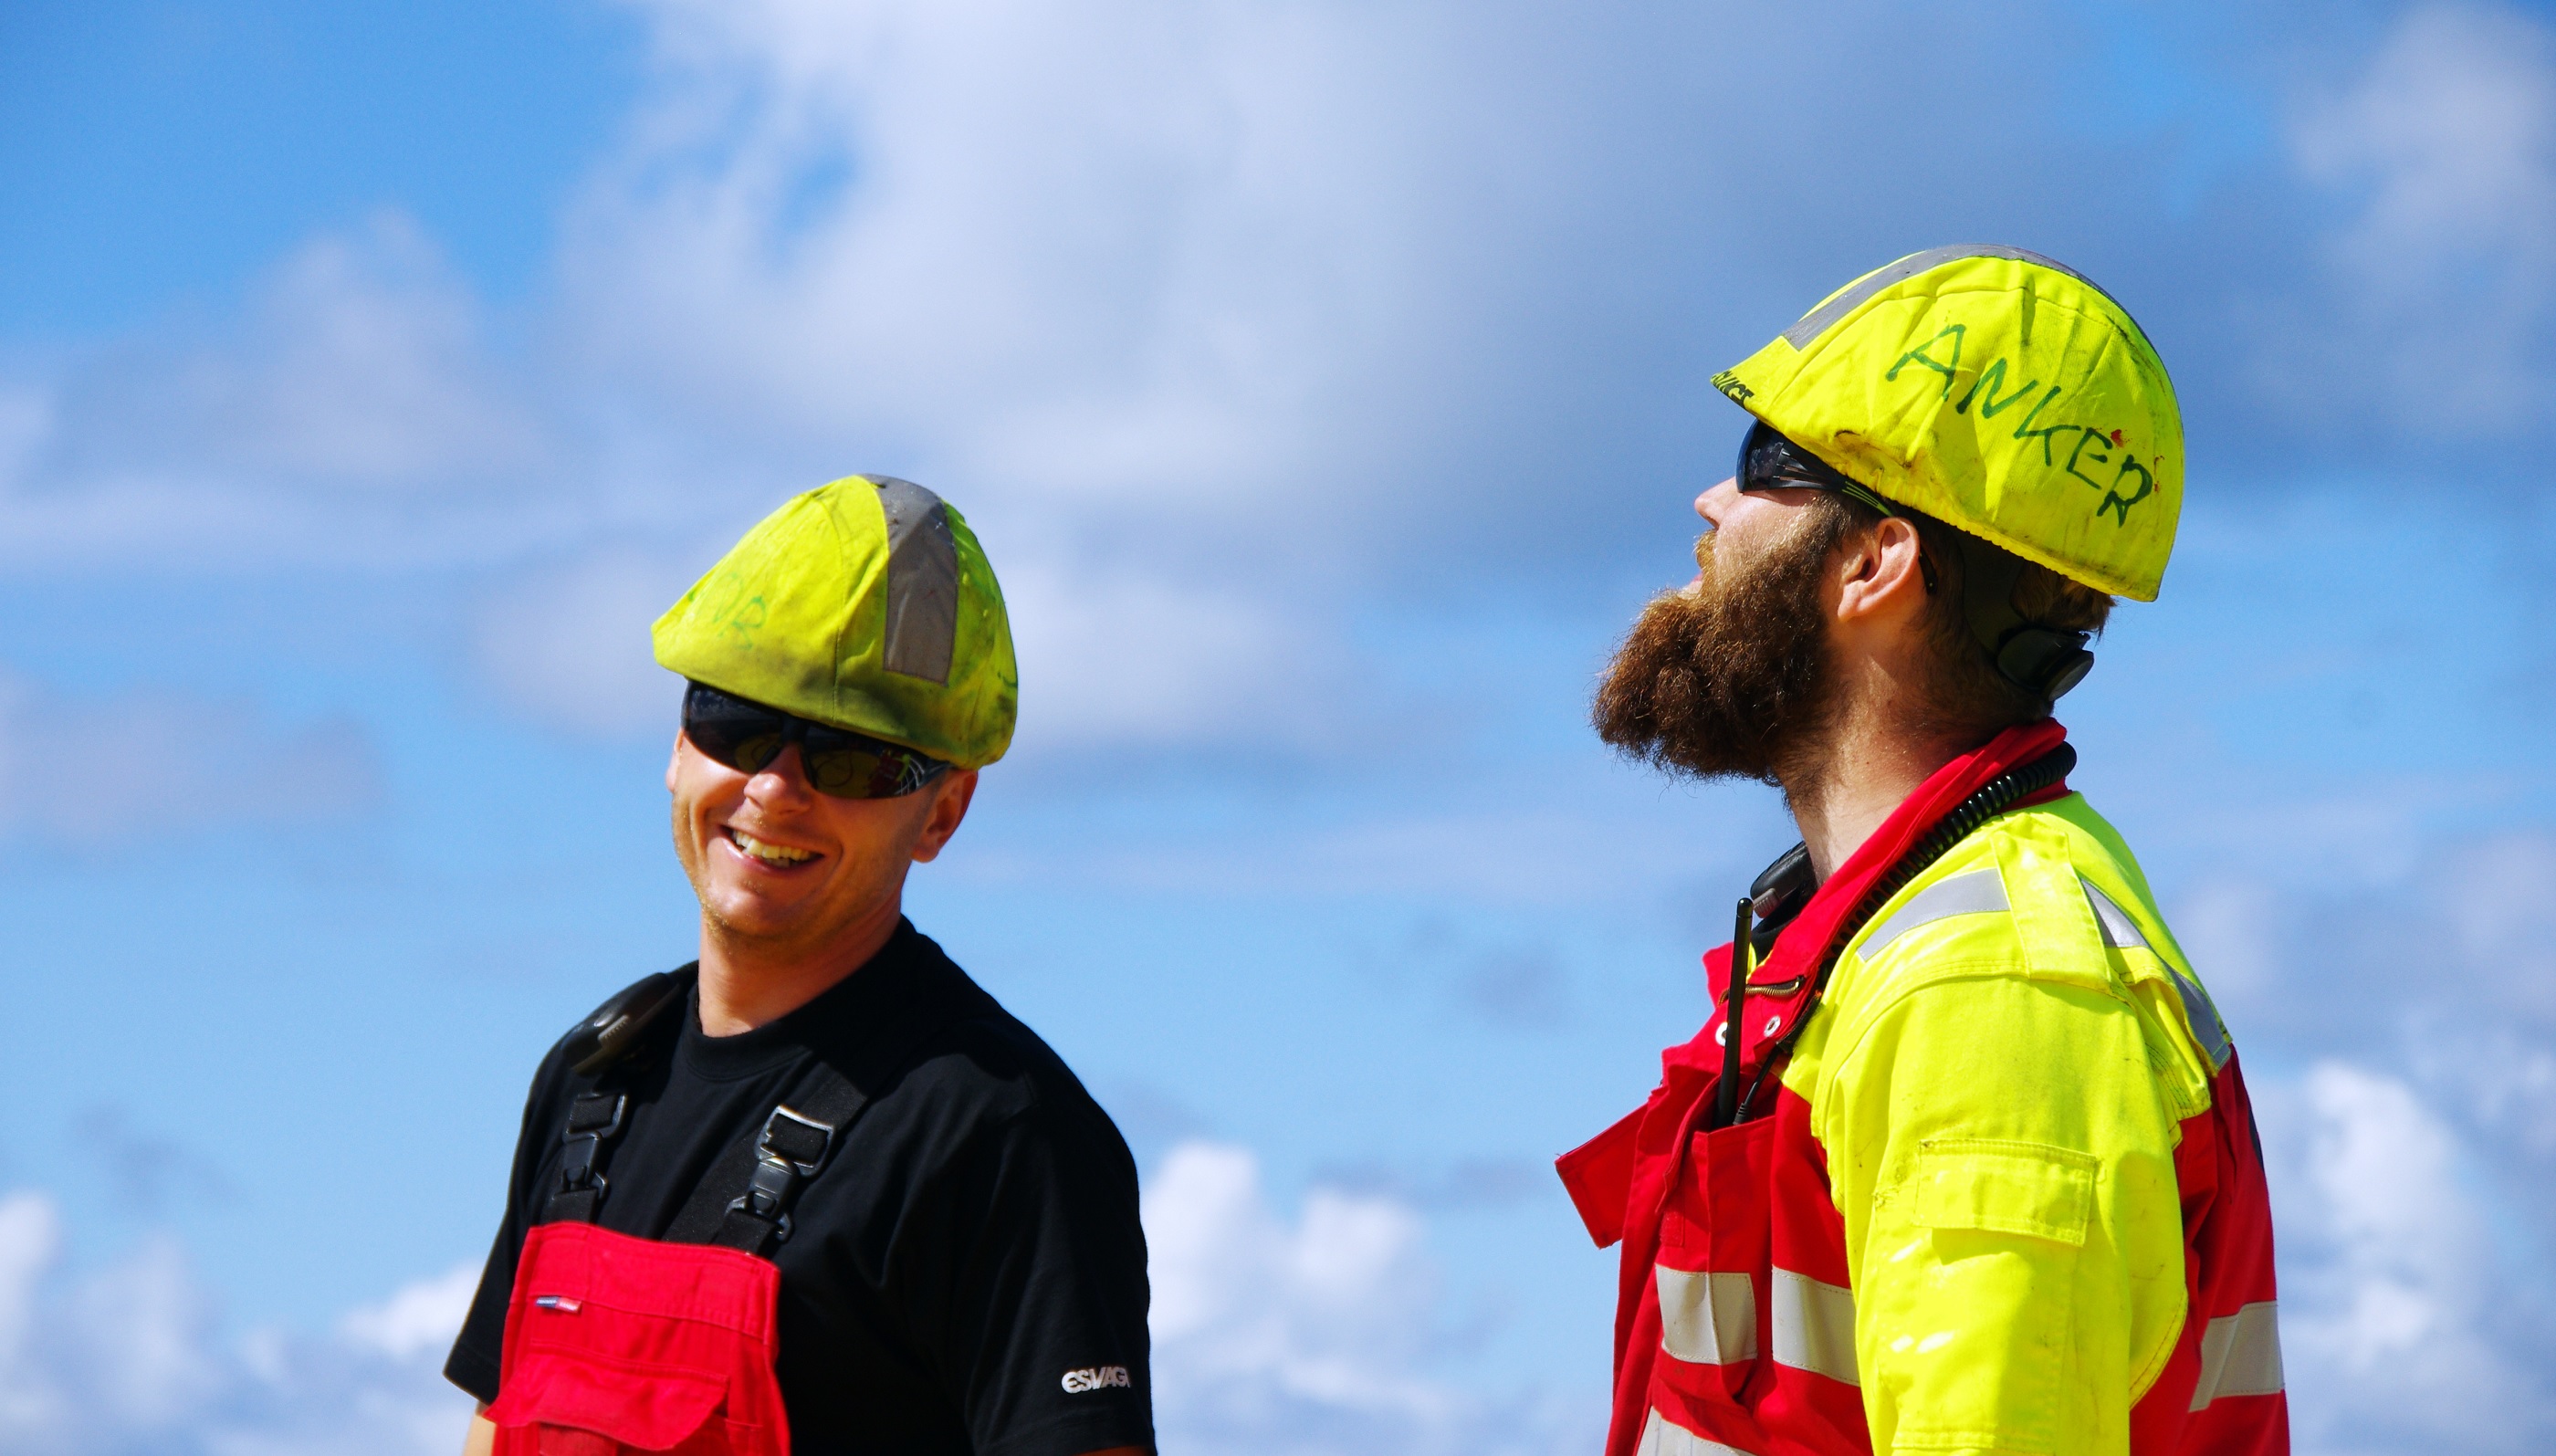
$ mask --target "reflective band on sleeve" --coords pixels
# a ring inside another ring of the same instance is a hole
[[[2284,1389],[2275,1300],[2244,1304],[2236,1314],[2210,1320],[2200,1341],[2202,1369],[2189,1409],[2198,1411],[2219,1397],[2278,1393]]]
[[[1660,1300],[1663,1349],[1674,1358],[1691,1363],[1725,1365],[1755,1358],[1758,1353],[1755,1295],[1747,1273],[1688,1271],[1655,1265]]]
[[[1868,963],[1889,943],[1908,931],[1936,920],[1959,915],[2008,910],[2009,904],[1999,872],[1993,866],[1947,878],[1924,888],[1864,939],[1856,954]]]
[[[2106,944],[2114,949],[2142,948],[2147,944],[2134,922],[2102,890],[2081,875],[2081,881],[2097,919]]]
[[[2169,965],[2167,970],[2184,1004],[2189,1024],[2197,1041],[2212,1063],[2214,1072],[2225,1068],[2231,1056],[2230,1038],[2214,1007],[2198,986],[2189,981]]]
[[[1948,262],[1974,257],[1992,257],[2021,261],[2045,267],[2074,278],[2101,293],[2105,292],[2089,278],[2047,257],[2012,247],[1982,244],[1945,246],[1921,252],[1880,269],[1853,283],[1799,321],[1780,336],[1798,351],[1859,305],[1888,287]]]
[[[1778,1267],[1770,1272],[1772,1358],[1779,1364],[1820,1374],[1849,1385],[1859,1385],[1854,1354],[1855,1308],[1852,1290]]]
[[[885,641],[882,666],[889,672],[947,684],[955,649],[958,589],[958,557],[945,502],[927,488],[897,477],[875,476],[889,541]]]
[[[1708,1439],[1669,1420],[1653,1407],[1649,1412],[1635,1456],[1752,1456],[1738,1448]]]
[[[2225,1067],[2230,1057],[2230,1039],[2224,1024],[2202,989],[2160,957],[2184,1006],[2187,1021],[2198,1044],[2211,1061],[2214,1071]],[[2107,946],[2116,949],[2147,948],[2144,936],[2123,910],[2097,886],[2080,876]]]

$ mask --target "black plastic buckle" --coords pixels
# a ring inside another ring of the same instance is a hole
[[[758,1159],[745,1192],[728,1204],[728,1209],[776,1225],[779,1239],[787,1241],[792,1227],[787,1206],[798,1182],[814,1176],[829,1156],[835,1131],[834,1125],[817,1122],[783,1105],[769,1117],[757,1139]]]
[[[561,1191],[575,1192],[591,1188],[600,1196],[608,1187],[608,1181],[596,1168],[601,1144],[621,1131],[627,1108],[627,1094],[615,1094],[610,1100],[609,1120],[597,1125],[591,1119],[592,1110],[604,1100],[597,1094],[579,1098],[573,1104],[569,1125],[562,1138],[569,1149],[561,1168]]]

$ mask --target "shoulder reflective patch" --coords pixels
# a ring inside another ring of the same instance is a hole
[[[1655,1406],[1649,1412],[1634,1456],[1753,1456],[1741,1449],[1708,1439],[1669,1420]]]
[[[1924,888],[1887,920],[1866,935],[1856,954],[1867,963],[1899,936],[1922,925],[1957,915],[2005,911],[2010,907],[1998,870],[1992,867],[1953,876]]]
[[[2102,890],[2081,875],[2081,881],[2097,919],[2106,944],[2114,949],[2140,948],[2147,944],[2133,921]]]
[[[1695,1364],[1727,1365],[1754,1358],[1758,1355],[1756,1309],[1753,1287],[1747,1273],[1688,1271],[1657,1265],[1655,1271],[1661,1310],[1663,1350],[1676,1359]]]
[[[2211,1002],[2199,987],[2159,956],[2183,1004],[2194,1038],[2211,1061],[2214,1071],[2226,1067],[2231,1051],[2230,1036]],[[2145,938],[2123,910],[2097,886],[2080,876],[2107,945],[2114,949],[2146,948]]]
[[[1823,1375],[1848,1385],[1859,1385],[1854,1353],[1855,1308],[1852,1290],[1777,1267],[1770,1277],[1772,1356],[1778,1364]]]
[[[1870,297],[1896,284],[1948,262],[1979,257],[2002,258],[2035,264],[2072,277],[2101,294],[2106,292],[2086,276],[2048,257],[2007,246],[1984,244],[1949,245],[1918,253],[1869,274],[1808,314],[1780,336],[1798,351]]]
[[[2196,1040],[2211,1061],[2214,1072],[2225,1068],[2232,1053],[2231,1039],[2215,1008],[2201,989],[2169,965],[2166,969],[2185,1007],[2187,1018]]]
[[[2199,1411],[2219,1397],[2277,1393],[2284,1389],[2277,1320],[2277,1301],[2263,1301],[2244,1305],[2235,1314],[2210,1320],[2204,1330],[2200,1344],[2202,1368],[2189,1409]]]
[[[935,492],[897,477],[867,476],[878,489],[889,541],[883,662],[885,671],[947,684],[954,654],[958,591],[958,558],[945,503]]]

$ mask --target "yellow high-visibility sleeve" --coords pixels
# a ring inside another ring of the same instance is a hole
[[[2180,1117],[2189,1115],[2188,1050],[2168,1034],[2128,966],[2099,932],[2077,863],[2096,850],[2081,829],[2054,815],[2020,813],[1976,834],[1883,908],[1861,940],[1878,946],[1870,963],[1849,955],[1785,1082],[1808,1099],[1844,1226],[1855,1312],[1856,1370],[1875,1451],[2126,1453],[2129,1409],[2162,1370],[2185,1315],[2183,1229],[2174,1158]],[[1915,906],[1894,929],[1893,907]],[[1916,896],[1960,878],[1926,902]]]

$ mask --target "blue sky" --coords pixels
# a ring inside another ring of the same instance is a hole
[[[0,984],[14,1012],[0,1095],[0,1446],[43,1453],[444,1451],[459,1426],[431,1369],[494,1222],[528,1070],[559,1030],[613,988],[688,957],[693,917],[661,817],[672,684],[647,661],[644,626],[737,532],[792,491],[855,469],[910,475],[965,509],[1006,583],[1023,648],[1023,726],[953,852],[914,882],[915,918],[1067,1054],[1122,1122],[1147,1169],[1167,1452],[1584,1451],[1601,1420],[1611,1261],[1585,1245],[1547,1162],[1637,1101],[1704,1012],[1694,964],[1739,884],[1792,839],[1766,790],[1667,784],[1610,760],[1584,728],[1590,678],[1644,598],[1690,572],[1691,496],[1725,470],[1739,420],[1704,383],[1856,271],[1946,240],[2003,240],[2066,258],[2122,297],[2175,369],[2191,433],[2191,495],[2161,601],[2125,607],[2067,712],[2089,795],[2126,831],[2245,1051],[2279,1184],[2286,1347],[2305,1451],[2541,1450],[2556,1427],[2556,816],[2543,448],[2556,365],[2556,13],[2513,5],[1647,5],[739,3],[438,7],[29,3],[0,24]]]

